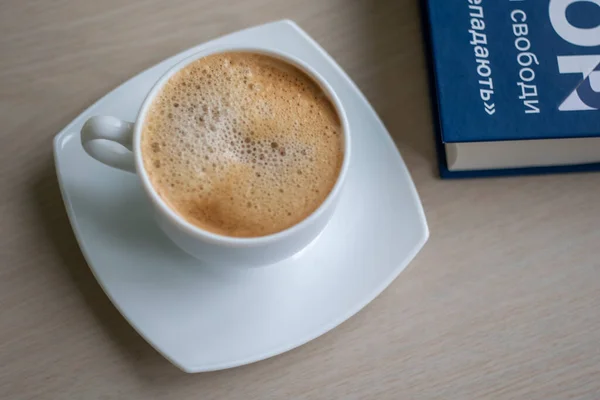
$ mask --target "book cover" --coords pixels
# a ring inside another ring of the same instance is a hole
[[[600,0],[427,0],[425,6],[437,111],[440,147],[445,143],[567,138],[600,136]],[[487,172],[492,175],[530,171],[506,170]],[[577,170],[600,169],[600,165],[576,166]],[[456,174],[445,170],[442,158],[440,164],[442,176]],[[535,172],[555,172],[545,167]],[[472,175],[473,171],[462,171],[457,174]],[[560,166],[561,171],[570,166]]]

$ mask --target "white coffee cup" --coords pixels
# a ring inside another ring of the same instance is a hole
[[[134,124],[110,116],[98,116],[90,118],[83,126],[81,132],[81,141],[84,149],[92,157],[106,165],[138,174],[146,194],[151,201],[158,224],[171,240],[187,253],[209,264],[241,266],[239,267],[268,265],[289,257],[300,251],[316,238],[327,224],[336,206],[349,166],[351,143],[347,116],[338,97],[325,79],[304,62],[295,57],[282,52],[252,47],[236,46],[218,46],[197,53],[181,61],[161,77],[149,92],[142,105]],[[323,203],[311,214],[299,223],[285,230],[265,236],[248,238],[231,237],[217,234],[202,229],[188,222],[168,206],[155,191],[146,172],[142,158],[141,143],[142,127],[147,113],[155,97],[170,77],[192,62],[209,55],[223,52],[247,52],[263,54],[280,59],[302,70],[318,84],[334,105],[340,119],[344,141],[344,153],[343,162],[335,185]],[[118,146],[107,141],[116,142],[122,146]]]

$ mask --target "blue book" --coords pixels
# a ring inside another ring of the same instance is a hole
[[[432,90],[435,100],[440,175],[445,178],[556,172],[600,170],[600,0],[424,0],[432,76]]]

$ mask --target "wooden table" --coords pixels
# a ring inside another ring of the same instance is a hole
[[[600,174],[590,174],[440,182],[436,175],[426,74],[417,0],[236,0],[225,2],[214,0],[3,0],[0,4],[0,340],[0,399],[334,399],[338,398],[417,399],[596,399],[600,397]],[[406,271],[383,294],[351,320],[317,340],[281,356],[233,370],[187,376],[167,362],[135,333],[103,294],[84,261],[71,232],[58,189],[51,152],[51,138],[85,108],[115,86],[149,66],[181,50],[232,31],[280,18],[293,18],[331,54],[363,90],[391,132],[412,173],[423,202],[432,233],[429,242]]]

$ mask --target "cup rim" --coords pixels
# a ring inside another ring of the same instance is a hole
[[[160,77],[149,92],[143,102],[134,125],[133,144],[136,171],[140,177],[145,191],[157,208],[181,229],[187,233],[210,243],[240,247],[258,245],[276,241],[293,235],[319,218],[334,202],[342,188],[349,165],[351,152],[349,125],[346,113],[337,94],[326,80],[304,61],[286,52],[267,48],[237,45],[217,45],[197,52],[181,60]],[[157,94],[171,77],[191,63],[204,57],[227,52],[244,52],[265,55],[282,60],[298,68],[309,76],[322,89],[334,106],[340,120],[344,140],[342,164],[335,183],[327,196],[313,212],[299,222],[283,230],[268,235],[253,237],[237,237],[218,234],[199,227],[189,222],[170,207],[166,203],[154,189],[144,166],[141,148],[141,139],[142,129],[148,111]]]

